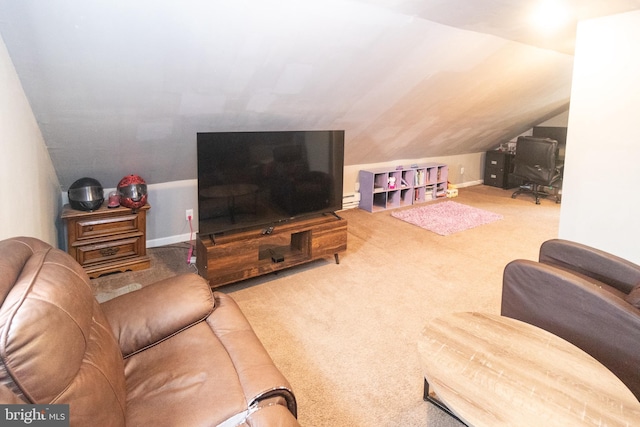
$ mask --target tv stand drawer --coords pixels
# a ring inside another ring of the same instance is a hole
[[[199,274],[209,281],[210,286],[214,288],[298,265],[322,258],[333,257],[338,261],[339,254],[346,251],[347,239],[347,221],[337,216],[319,216],[313,218],[298,220],[275,226],[269,234],[264,234],[262,228],[215,237],[197,235],[197,265]]]

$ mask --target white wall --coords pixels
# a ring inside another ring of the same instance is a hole
[[[195,239],[198,226],[197,180],[185,180],[148,186],[148,201],[151,207],[147,215],[147,246],[152,247],[187,241],[191,238]],[[184,214],[187,209],[192,209],[194,213],[192,224],[194,234],[191,237],[191,229]]]
[[[58,221],[60,208],[60,186],[39,128],[2,39],[0,37],[0,240],[21,235],[36,237],[55,246],[58,244],[58,231],[56,227]]]
[[[589,244],[640,264],[640,200],[637,189],[640,167],[640,138],[638,134],[638,113],[640,109],[640,57],[637,50],[640,45],[640,11],[636,11],[582,22],[578,28],[570,111],[569,115],[566,159],[559,233],[560,237]]]

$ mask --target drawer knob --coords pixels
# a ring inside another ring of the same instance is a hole
[[[119,248],[117,247],[111,247],[107,248],[104,248],[100,249],[100,252],[102,256],[112,256],[116,254],[119,250]]]
[[[94,226],[93,228],[93,226],[89,226],[88,229],[88,231],[93,231]]]

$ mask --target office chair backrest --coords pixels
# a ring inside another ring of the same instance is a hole
[[[527,136],[520,136],[517,141],[516,154],[514,161],[514,170],[513,174],[527,179],[533,182],[544,185],[549,185],[557,174],[556,166],[558,147],[558,142],[552,139]]]

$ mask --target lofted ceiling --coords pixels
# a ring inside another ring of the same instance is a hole
[[[96,177],[105,187],[114,187],[122,176],[137,172],[150,184],[196,178],[196,133],[206,131],[324,129],[346,129],[345,162],[350,165],[480,152],[514,137],[537,124],[569,109],[576,20],[640,9],[640,0],[564,0],[570,6],[572,23],[555,33],[542,33],[542,25],[531,25],[529,17],[538,0],[112,0],[0,0],[0,32],[39,124],[63,189],[82,176]]]

